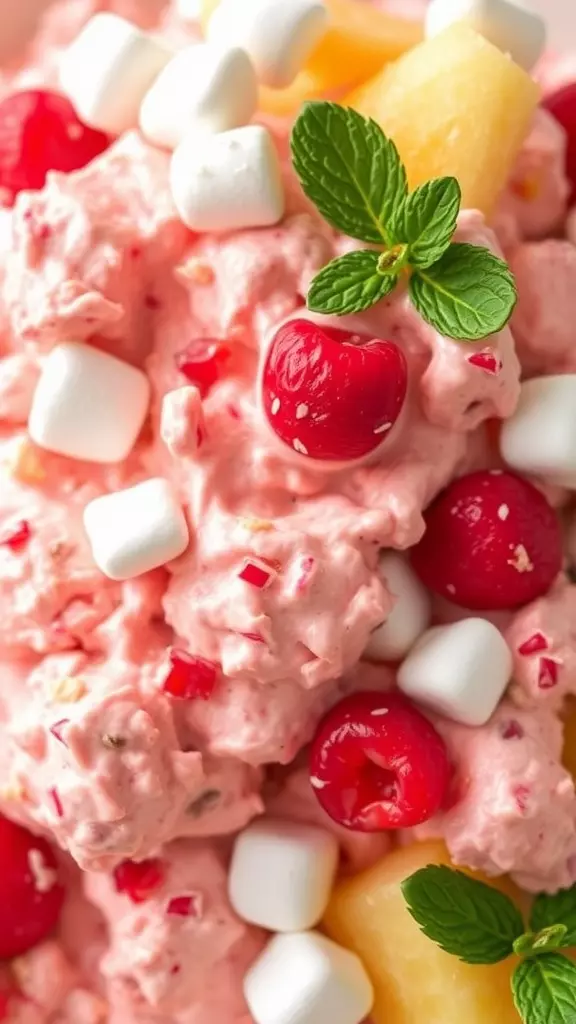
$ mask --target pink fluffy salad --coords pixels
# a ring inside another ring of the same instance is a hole
[[[244,918],[230,900],[228,874],[236,838],[256,819],[306,823],[336,838],[343,876],[369,869],[395,847],[429,837],[443,839],[452,864],[510,878],[530,893],[556,891],[576,883],[576,793],[566,744],[576,687],[576,535],[572,481],[553,466],[521,469],[499,437],[515,419],[525,381],[576,374],[576,158],[576,81],[573,64],[547,56],[537,70],[544,93],[492,218],[467,208],[458,215],[454,242],[487,251],[512,270],[518,299],[511,317],[470,343],[426,320],[404,285],[360,311],[330,316],[305,307],[312,281],[328,263],[361,247],[322,216],[293,169],[289,143],[293,118],[256,116],[274,146],[285,209],[271,222],[233,230],[193,228],[172,195],[169,150],[146,140],[135,123],[119,133],[86,126],[59,90],[59,63],[87,21],[104,9],[129,20],[174,51],[201,40],[201,24],[162,0],[56,0],[0,79],[0,986],[0,1021],[6,1024],[260,1024],[245,1002],[244,978],[274,931]],[[107,460],[74,457],[31,439],[31,412],[50,358],[69,342],[114,357],[146,378],[150,401],[126,455]],[[105,570],[85,510],[151,479],[163,481],[186,535],[179,551],[125,573]],[[487,712],[479,711],[475,693],[438,703],[414,659],[414,645],[430,626],[446,630],[474,617],[492,630],[486,671],[505,674]],[[371,729],[377,749],[384,715],[400,733],[414,731],[402,766],[384,751],[361,777],[362,744]],[[573,90],[567,118],[558,117],[557,93]],[[408,587],[406,621],[397,613],[398,585]]]

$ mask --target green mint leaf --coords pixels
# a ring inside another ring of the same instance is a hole
[[[443,335],[458,340],[477,341],[501,330],[509,320],[517,300],[517,293],[513,275],[505,263],[486,249],[463,243],[451,244],[441,259],[430,268],[416,270],[410,281],[410,293],[414,306],[423,318]]]
[[[565,945],[564,940],[568,930],[564,924],[555,924],[547,927],[535,933],[531,931],[526,933],[515,940],[513,947],[516,954],[520,956],[524,956],[539,955],[561,947]]]
[[[378,269],[380,253],[372,250],[361,250],[352,252],[334,260],[322,269],[312,282],[307,297],[307,306],[311,311],[335,315],[341,315],[360,312],[369,308],[390,293],[397,285],[397,278],[390,274],[381,274]]]
[[[576,885],[571,888],[559,891],[554,895],[541,894],[537,897],[533,905],[530,918],[530,924],[533,931],[539,931],[557,924],[562,924],[566,926],[566,933],[562,942],[564,947],[576,946]]]
[[[457,180],[452,177],[442,177],[427,182],[411,193],[395,211],[392,217],[390,227],[396,241],[409,244],[409,262],[412,267],[426,268],[437,262],[447,250],[454,234],[461,203],[461,190]]]
[[[565,957],[556,953],[549,953],[542,956],[523,961],[515,970],[512,979],[512,988],[515,1005],[524,1024],[576,1024],[576,965]]]
[[[393,211],[407,194],[406,173],[394,144],[374,121],[363,117],[355,111],[329,102],[311,102],[306,104],[297,119],[292,130],[291,145],[293,164],[304,191],[327,221],[339,230],[353,238],[368,242],[389,245],[393,241],[387,226]]]
[[[448,867],[431,865],[418,871],[403,882],[402,889],[409,911],[424,933],[444,950],[471,964],[494,964],[507,958],[512,953],[514,940],[525,931],[521,913],[507,896],[486,884]]]

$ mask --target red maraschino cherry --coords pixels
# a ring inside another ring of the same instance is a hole
[[[362,692],[348,696],[333,708],[320,725],[312,744],[310,765],[311,781],[316,797],[329,816],[349,829],[365,832],[412,827],[429,819],[440,809],[447,795],[451,774],[451,768],[445,744],[428,719],[405,698],[397,693]]]
[[[451,483],[425,513],[426,534],[412,552],[412,563],[421,580],[434,592],[461,606],[476,610],[512,609],[527,604],[547,592],[562,567],[562,539],[558,517],[542,493],[526,480],[510,472],[480,470]]]
[[[556,119],[567,132],[566,172],[571,186],[571,202],[576,198],[576,82],[572,82],[557,90],[543,99],[543,105]]]
[[[52,848],[45,839],[32,834],[24,828],[1,816],[0,818],[0,960],[13,958],[22,955],[46,938],[57,926],[62,908],[65,892],[59,877],[58,864]]]
[[[386,438],[400,415],[407,392],[407,365],[402,351],[391,341],[362,337],[347,330],[317,324],[305,319],[295,319],[284,324],[277,332],[266,355],[262,380],[263,407],[268,421],[279,438],[297,452],[317,460],[342,461],[361,459],[377,449]]]
[[[0,101],[0,187],[6,189],[13,199],[19,191],[26,189],[42,189],[49,170],[69,172],[82,168],[109,146],[109,137],[103,133],[85,125],[78,117],[66,96],[47,90],[33,89],[12,93]]]

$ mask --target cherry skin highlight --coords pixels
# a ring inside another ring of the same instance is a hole
[[[366,832],[413,827],[431,818],[442,806],[449,788],[451,768],[445,744],[428,719],[407,699],[396,693],[361,692],[347,697],[334,707],[321,723],[312,743],[310,765],[311,784],[320,803],[333,820],[352,830]]]
[[[405,402],[408,378],[406,360],[401,350],[391,341],[362,337],[340,328],[321,326],[306,319],[295,319],[285,324],[276,332],[265,358],[262,380],[263,407],[268,422],[278,437],[294,451],[317,460],[342,461],[361,459],[380,447],[396,423]]]

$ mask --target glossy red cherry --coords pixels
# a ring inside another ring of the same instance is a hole
[[[322,807],[336,821],[350,829],[365,832],[411,827],[428,820],[441,808],[449,787],[451,769],[445,744],[428,719],[400,694],[392,693],[362,692],[348,696],[332,709],[320,725],[312,744],[310,765],[311,783]]]
[[[571,82],[543,99],[543,105],[556,119],[563,127],[567,134],[566,172],[571,186],[571,203],[576,199],[576,82]]]
[[[230,349],[219,340],[211,338],[197,338],[175,356],[177,368],[187,380],[198,388],[202,397],[206,396],[215,383],[222,377],[225,365],[230,359]]]
[[[113,873],[116,890],[127,895],[133,903],[138,904],[150,899],[157,890],[163,885],[165,877],[165,870],[163,862],[155,857],[141,862],[136,862],[129,860],[124,861],[117,866]]]
[[[109,146],[108,135],[87,126],[79,119],[68,99],[60,94],[45,90],[33,89],[12,93],[0,101],[0,187],[7,190],[12,198],[22,189],[42,189],[49,170],[69,172],[82,168]]]
[[[34,835],[22,827],[0,816],[0,960],[22,955],[46,938],[57,927],[64,900],[65,891],[60,879],[58,865],[53,849],[45,839]]]
[[[265,415],[276,435],[294,450],[315,459],[330,461],[343,461],[359,459],[369,454],[381,445],[398,419],[405,400],[407,388],[407,366],[403,353],[393,342],[360,336],[339,328],[321,326],[305,319],[295,319],[283,325],[277,332],[266,355],[262,379],[262,398]]]
[[[215,687],[218,673],[218,666],[214,663],[180,649],[174,648],[170,653],[170,670],[165,680],[163,688],[165,692],[178,699],[209,699]]]
[[[461,606],[476,610],[512,609],[526,604],[547,592],[562,567],[562,539],[558,517],[544,496],[531,483],[510,472],[480,471],[466,476],[450,484],[425,513],[426,531],[420,543],[412,549],[412,563],[421,580],[434,592]]]

